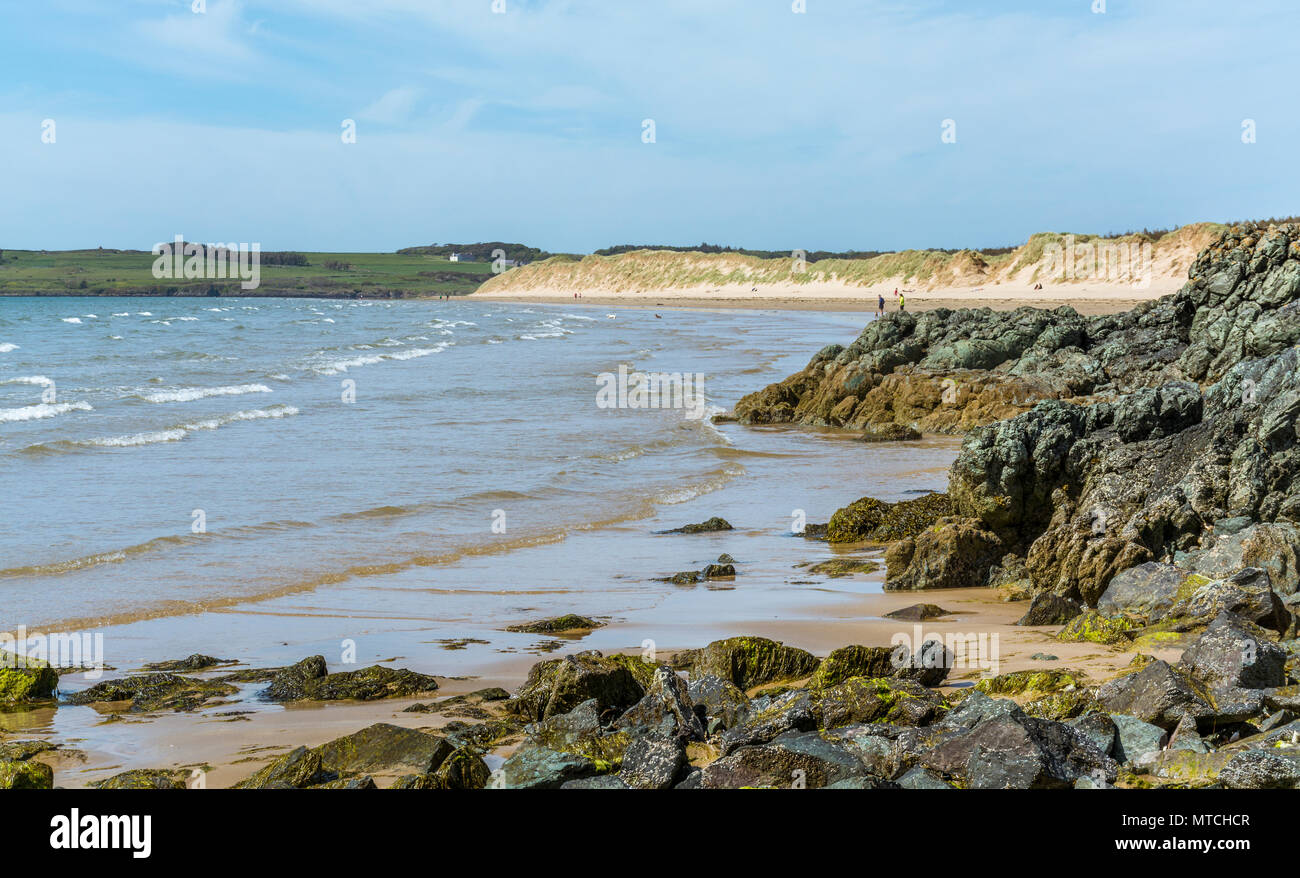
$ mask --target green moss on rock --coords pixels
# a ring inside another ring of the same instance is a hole
[[[1124,616],[1105,616],[1090,609],[1068,623],[1057,636],[1057,641],[1068,642],[1090,642],[1108,645],[1127,641],[1129,632],[1137,627],[1131,620]]]
[[[917,536],[941,518],[955,514],[955,507],[947,494],[935,492],[912,499],[891,503],[868,497],[864,497],[835,512],[828,524],[827,539],[831,542],[889,542]]]

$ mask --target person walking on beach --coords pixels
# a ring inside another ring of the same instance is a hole
[[[882,294],[878,294],[878,303],[877,316],[883,316],[885,309],[885,301]]]
[[[905,311],[905,296],[900,294],[898,298],[899,308],[900,311]]]

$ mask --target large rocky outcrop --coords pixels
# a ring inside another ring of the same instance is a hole
[[[749,423],[784,421],[862,427],[893,421],[931,430],[960,430],[977,421],[951,470],[948,495],[956,511],[944,524],[955,535],[902,545],[887,557],[892,588],[986,585],[1005,552],[1021,559],[1035,588],[1095,606],[1116,574],[1152,561],[1174,564],[1180,577],[1198,573],[1198,585],[1226,579],[1244,567],[1263,568],[1279,596],[1293,595],[1300,584],[1300,433],[1300,225],[1234,227],[1198,256],[1181,291],[1120,315],[1084,318],[1067,308],[996,313],[984,310],[895,315],[873,322],[851,346],[823,349],[803,372],[738,402],[735,414]],[[919,406],[897,392],[898,383],[967,381],[961,370],[983,369],[966,386],[980,392]],[[1010,418],[986,404],[990,384],[1029,392]],[[1216,600],[1207,595],[1202,610],[1212,616]]]

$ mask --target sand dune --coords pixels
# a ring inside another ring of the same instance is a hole
[[[573,300],[575,291],[590,301],[696,304],[745,303],[767,306],[800,303],[812,307],[851,303],[874,308],[877,295],[884,295],[892,310],[896,288],[906,294],[910,308],[953,306],[1085,303],[1090,311],[1111,302],[1122,308],[1172,292],[1181,286],[1197,253],[1214,240],[1223,227],[1213,223],[1188,225],[1153,240],[1137,234],[1105,239],[1085,235],[1037,234],[1013,252],[993,255],[967,250],[951,253],[910,250],[859,260],[829,259],[805,263],[796,257],[767,259],[737,254],[642,250],[611,256],[557,257],[505,272],[485,282],[474,295],[488,298]]]

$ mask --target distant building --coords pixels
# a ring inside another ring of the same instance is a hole
[[[458,253],[453,252],[448,259],[452,262],[474,262],[478,260],[470,254]]]

